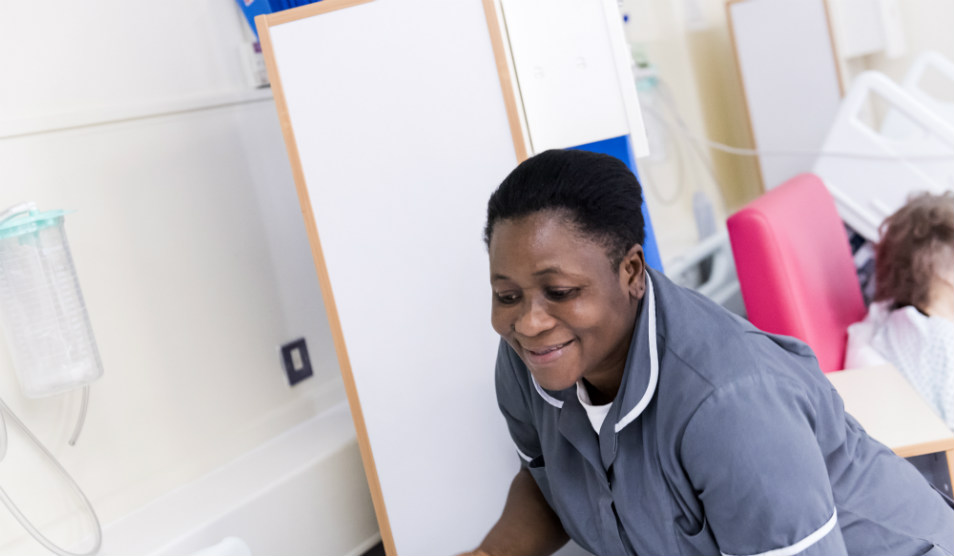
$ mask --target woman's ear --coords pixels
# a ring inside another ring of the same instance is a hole
[[[628,291],[631,297],[636,300],[642,299],[645,292],[645,258],[643,249],[640,244],[636,244],[625,254],[620,264],[619,272],[621,283]]]

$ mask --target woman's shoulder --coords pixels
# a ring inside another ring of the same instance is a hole
[[[943,318],[925,315],[913,306],[906,306],[890,312],[872,336],[870,341],[870,345],[911,379],[922,375],[932,376],[940,372],[950,372],[954,367],[954,323]]]
[[[849,326],[846,359],[846,368],[859,367],[890,362],[898,366],[903,366],[899,360],[916,356],[928,350],[954,351],[954,323],[944,318],[927,316],[912,305],[893,309],[889,301],[872,303],[865,319]]]
[[[898,347],[904,346],[916,351],[927,349],[931,347],[940,348],[947,344],[954,345],[954,323],[944,318],[928,316],[913,306],[905,306],[891,311],[885,316],[873,334],[872,341],[876,346],[886,344],[890,344]]]
[[[889,313],[885,320],[885,325],[894,326],[911,326],[924,333],[937,333],[954,331],[954,322],[942,317],[926,315],[915,307],[910,305],[893,310]]]
[[[783,369],[816,365],[814,355],[804,343],[794,338],[769,334],[758,329],[749,322],[695,291],[670,283],[664,288],[660,288],[663,297],[658,305],[662,325],[658,330],[670,368],[682,369],[684,374],[694,374],[714,388],[765,373],[777,376],[786,374]]]
[[[874,346],[873,341],[874,337],[883,326],[891,313],[887,302],[876,302],[871,304],[864,319],[849,326],[847,331],[848,335],[845,360],[845,368],[858,368],[883,364],[888,362],[884,355]]]

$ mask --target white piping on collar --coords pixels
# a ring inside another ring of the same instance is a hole
[[[764,552],[752,556],[793,556],[802,552],[819,541],[835,528],[837,521],[837,509],[835,509],[830,519],[818,529],[793,545]],[[732,556],[725,553],[720,551],[721,556]]]
[[[650,402],[654,393],[658,379],[658,355],[656,339],[656,327],[655,296],[652,281],[647,270],[645,274],[647,289],[644,297],[648,298],[646,309],[648,324],[648,333],[650,368],[650,374],[648,386],[642,397],[632,410],[616,423],[614,429],[616,434],[637,418]]]
[[[539,395],[546,401],[559,409],[562,409],[564,402],[555,398],[547,393],[542,388],[535,379],[531,373],[529,373],[531,377],[533,383]]]

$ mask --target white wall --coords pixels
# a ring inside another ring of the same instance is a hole
[[[901,28],[905,49],[897,55],[892,56],[885,52],[878,52],[849,60],[843,60],[846,77],[846,86],[860,73],[866,70],[876,70],[884,73],[897,82],[901,82],[914,61],[920,53],[926,50],[935,50],[950,59],[954,59],[954,33],[950,32],[954,24],[954,3],[936,0],[905,0],[896,2],[901,21]],[[837,0],[837,4],[843,4],[847,0]],[[843,35],[845,30],[839,26],[839,30]]]
[[[65,445],[78,404],[78,394],[29,401],[20,394],[7,346],[0,341],[0,395],[67,467],[90,498],[106,524],[225,463],[261,442],[343,400],[344,394],[312,260],[270,92],[249,87],[239,53],[249,33],[233,0],[174,0],[161,3],[114,0],[80,3],[59,0],[48,2],[0,2],[0,20],[8,22],[0,46],[0,209],[24,200],[36,200],[41,209],[77,209],[66,218],[66,229],[105,369],[104,377],[93,385],[87,426],[75,449]],[[14,431],[9,454],[0,467],[0,483],[40,525],[58,519],[72,504],[58,480],[26,447]],[[278,345],[302,336],[307,338],[316,376],[290,389],[281,368]],[[0,508],[0,553],[46,552],[23,540],[20,527]],[[81,538],[76,527],[56,539],[67,545]]]

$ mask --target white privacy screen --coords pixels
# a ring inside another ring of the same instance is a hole
[[[499,515],[518,461],[496,404],[493,382],[497,337],[490,325],[490,293],[487,254],[481,239],[488,197],[517,161],[484,9],[480,0],[378,0],[362,3],[326,0],[311,11],[300,9],[260,19],[259,29],[269,60],[273,86],[322,284],[329,316],[386,547],[403,555],[451,554],[475,547]]]

